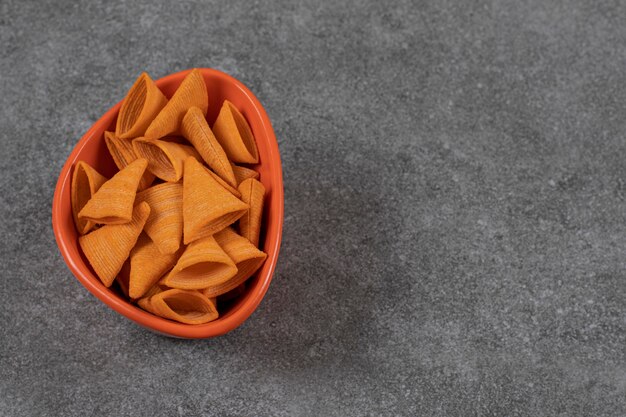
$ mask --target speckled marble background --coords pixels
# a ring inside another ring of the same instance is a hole
[[[0,318],[0,416],[131,416],[625,416],[626,409],[626,6],[618,2],[479,1],[383,2],[217,2],[119,1],[93,2],[0,0],[0,255],[2,260]],[[67,269],[55,245],[51,224],[51,198],[60,167],[78,139],[98,117],[123,96],[142,69],[157,78],[191,66],[219,68],[244,81],[263,102],[273,122],[283,156],[286,212],[283,246],[274,281],[261,306],[242,327],[224,337],[203,341],[174,340],[151,334],[112,312],[87,292]]]

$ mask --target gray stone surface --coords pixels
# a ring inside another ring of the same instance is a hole
[[[384,416],[391,415],[626,416],[626,117],[626,9],[619,2],[450,2],[357,3],[108,1],[83,3],[0,0],[0,255],[2,260],[0,318],[0,416],[133,416]],[[120,99],[142,69],[156,77],[194,66],[222,69],[245,82],[266,106],[278,136],[284,165],[286,214],[283,248],[273,283],[261,306],[243,326],[224,337],[202,341],[173,340],[149,333],[109,310],[82,287],[65,266],[55,244],[51,226],[51,198],[59,170],[76,141],[103,112]]]

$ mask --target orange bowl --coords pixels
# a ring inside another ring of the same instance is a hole
[[[264,264],[254,277],[249,280],[244,293],[224,311],[220,311],[220,317],[215,321],[200,325],[190,325],[178,323],[152,315],[131,303],[112,288],[105,287],[93,271],[78,245],[78,234],[73,221],[70,199],[70,187],[72,170],[76,162],[83,160],[107,177],[112,176],[117,170],[102,137],[105,130],[115,130],[115,125],[121,102],[112,107],[87,131],[74,148],[63,167],[56,186],[52,208],[52,223],[57,243],[66,263],[77,279],[95,296],[115,311],[146,328],[165,335],[184,338],[207,338],[225,334],[242,324],[258,306],[268,289],[277,262],[282,234],[284,198],[281,163],[277,141],[267,114],[258,99],[241,82],[226,74],[213,69],[200,69],[207,85],[209,100],[208,121],[212,125],[215,120],[224,99],[231,101],[247,119],[257,141],[260,163],[254,167],[260,174],[260,179],[266,190],[260,246],[268,255]],[[184,78],[191,70],[186,70],[163,77],[155,82],[169,99]]]

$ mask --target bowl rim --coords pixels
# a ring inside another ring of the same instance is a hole
[[[213,68],[197,68],[205,75],[210,75],[224,82],[233,84],[252,102],[254,109],[258,113],[263,131],[269,136],[269,158],[274,168],[270,170],[273,206],[271,215],[277,222],[277,237],[266,250],[268,256],[266,263],[270,264],[266,274],[259,276],[260,287],[226,318],[199,325],[191,325],[179,323],[155,316],[127,302],[112,296],[106,287],[97,279],[90,279],[69,252],[67,241],[70,239],[60,225],[63,219],[61,205],[63,192],[71,183],[70,173],[73,165],[82,149],[105,124],[110,122],[118,113],[123,100],[114,105],[96,121],[92,125],[76,144],[61,169],[54,192],[52,207],[52,224],[56,241],[63,258],[70,270],[86,289],[111,308],[128,319],[148,329],[164,335],[182,338],[208,338],[222,335],[237,328],[254,312],[267,292],[275,270],[281,245],[284,216],[284,191],[281,162],[277,139],[265,109],[255,95],[241,82],[232,76]],[[167,75],[155,81],[159,87],[187,74],[193,70],[192,68]]]

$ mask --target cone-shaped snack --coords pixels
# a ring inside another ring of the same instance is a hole
[[[154,285],[145,293],[143,298],[148,298],[154,295],[169,289],[172,289],[168,287],[159,283],[157,283]]]
[[[246,285],[245,287],[245,283],[244,283],[240,285],[231,290],[224,294],[219,296],[217,299],[217,303],[219,304],[221,303],[230,301],[237,298],[242,295],[245,291]]]
[[[183,145],[177,143],[158,140],[150,140],[143,138],[138,138],[133,141],[133,149],[137,155],[148,160],[148,170],[155,175],[165,181],[176,182],[182,177],[184,161],[188,156],[200,157],[194,148],[189,146]]]
[[[243,236],[258,248],[261,225],[261,221],[263,209],[263,204],[265,189],[262,183],[254,179],[246,179],[239,186],[239,190],[242,195],[242,200],[249,205],[249,211],[240,219],[239,226],[239,233]]]
[[[137,304],[143,309],[153,314],[155,314],[150,303],[150,299],[152,296],[167,290],[171,288],[157,283],[150,288],[144,295],[141,299],[137,300]]]
[[[219,142],[231,161],[238,163],[258,163],[258,153],[255,140],[251,130],[245,118],[233,104],[227,100],[225,100],[213,127],[213,133]]]
[[[206,121],[204,113],[198,107],[192,107],[187,112],[183,120],[181,129],[182,133],[196,149],[202,158],[213,171],[228,184],[234,187],[238,185],[230,162],[226,154],[213,134]]]
[[[139,158],[117,173],[109,180],[103,184],[100,188],[87,203],[79,213],[78,217],[99,224],[121,224],[129,222],[133,214],[133,209],[137,188],[140,180],[148,164],[147,160]]]
[[[129,290],[130,268],[130,260],[126,260],[123,265],[115,280],[119,286],[123,294],[127,297],[129,297]]]
[[[157,139],[167,135],[179,133],[181,123],[188,109],[195,106],[199,108],[204,116],[208,108],[208,95],[206,86],[202,75],[199,70],[194,69],[185,78],[167,104],[151,123],[145,132],[144,137],[151,139]]]
[[[197,291],[190,291],[178,289],[170,289],[157,294],[151,297],[149,301],[149,307],[155,315],[187,324],[200,324],[209,322],[218,318],[219,315],[214,302]]]
[[[151,213],[145,225],[144,230],[156,245],[160,253],[165,254],[171,254],[175,252],[179,249],[182,238],[183,230],[183,216],[182,212],[183,188],[181,182],[175,183],[163,183],[149,188],[137,194],[136,203],[144,201],[148,203],[151,208]]]
[[[189,244],[170,273],[163,278],[159,283],[172,288],[189,289],[201,289],[220,284],[228,280],[237,273],[237,268],[231,259],[218,244],[213,236],[208,237]]]
[[[136,206],[133,212],[131,221],[125,224],[104,226],[87,235],[79,237],[79,243],[83,252],[98,276],[107,288],[111,285],[128,257],[137,240],[150,213],[150,207],[145,202]]]
[[[245,238],[237,234],[231,228],[227,228],[215,234],[215,239],[225,252],[236,264],[238,271],[232,278],[222,284],[210,286],[203,290],[204,295],[208,297],[215,297],[226,293],[234,289],[250,278],[263,263],[267,255],[258,249]]]
[[[259,179],[259,173],[252,169],[245,167],[232,164],[233,171],[238,185],[246,179],[250,178]]]
[[[173,267],[178,258],[178,253],[174,253],[166,255],[161,254],[152,240],[143,232],[139,238],[135,246],[131,251],[130,256],[130,267],[129,294],[130,298],[140,298],[161,278],[163,274]]]
[[[136,159],[131,140],[122,139],[116,136],[114,132],[109,131],[105,131],[104,136],[105,142],[110,153],[118,169],[122,169]]]
[[[153,309],[149,299],[152,298],[147,296],[143,298],[142,298],[137,301],[137,303],[142,309],[147,311],[153,314],[156,314],[154,309]]]
[[[238,189],[233,187],[227,183],[215,173],[206,167],[203,166],[208,173],[222,186],[237,198],[241,198],[241,194]]]
[[[185,162],[185,174],[183,180],[183,199],[184,243],[186,244],[203,237],[209,236],[233,223],[245,214],[248,206],[229,192],[217,182],[195,158],[188,158]]]
[[[78,214],[96,192],[106,181],[108,180],[85,162],[79,161],[74,168],[71,185],[71,203],[74,220],[77,230],[81,235],[90,231],[95,224],[86,219],[79,218]]]
[[[152,121],[168,102],[167,98],[163,94],[148,74],[144,72],[140,75],[127,94],[120,109],[117,120],[115,134],[122,139],[130,139],[144,135],[144,133]]]
[[[121,170],[137,159],[137,157],[133,149],[132,141],[120,138],[115,136],[115,133],[109,131],[105,131],[104,136],[105,142],[110,153],[118,169]],[[155,176],[150,172],[146,170],[143,175],[139,183],[138,190],[142,190],[150,186],[154,180]]]

